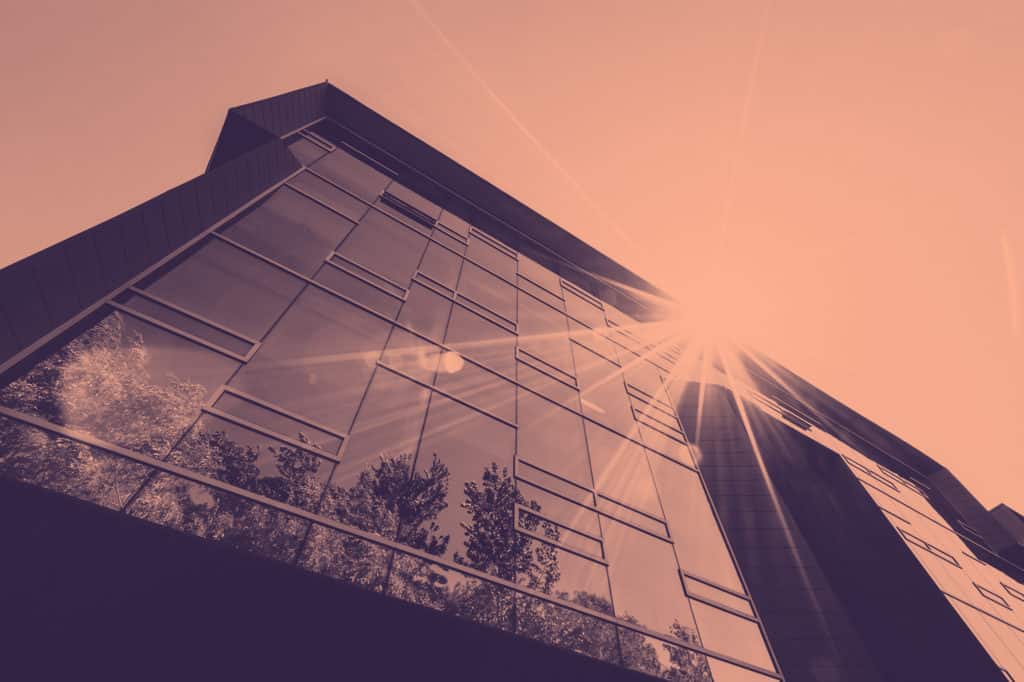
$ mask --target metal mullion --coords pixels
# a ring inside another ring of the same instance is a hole
[[[335,462],[339,461],[338,455],[332,455],[322,450],[318,450],[309,445],[256,423],[246,420],[214,407],[203,407],[202,412],[236,424],[250,430],[301,449],[319,457]]]
[[[603,546],[603,539],[590,533],[573,528],[565,523],[556,520],[539,511],[530,508],[517,502],[514,507],[517,511],[521,510],[532,515],[536,516],[542,520],[574,533],[595,541]]]
[[[514,471],[515,478],[528,485],[539,489],[547,493],[594,513],[598,513],[597,508],[570,498],[559,492],[550,489],[542,484],[521,476],[518,471]],[[528,461],[523,463],[533,466]]]
[[[709,598],[690,594],[684,590],[684,594],[688,600],[696,601],[719,610],[721,610],[754,623],[760,626],[762,622],[756,617],[744,612],[714,601]]]
[[[358,219],[354,219],[350,216],[346,215],[323,199],[316,197],[308,191],[290,182],[286,186],[291,190],[297,193],[321,207],[351,223],[358,224],[365,215],[365,209],[363,215]]]
[[[465,309],[515,335],[518,336],[518,328],[516,323],[493,311],[486,306],[477,302],[463,293],[456,291],[454,301],[456,304],[460,304]],[[486,314],[474,310],[471,306],[475,306],[498,319],[489,318]],[[462,301],[467,301],[470,305],[466,305]]]
[[[474,236],[513,259],[518,262],[518,252],[510,247],[501,242],[489,234],[470,224],[470,235]]]
[[[298,134],[302,137],[308,140],[325,151],[325,153],[333,152],[336,148],[336,146],[305,128],[300,130]]]
[[[246,357],[224,348],[206,340],[179,329],[170,324],[113,301],[109,301],[107,305],[120,312],[130,315],[189,341],[242,363],[246,363]]]
[[[543,467],[539,466],[528,460],[517,457],[524,462],[523,463],[565,483],[572,485],[574,487],[594,495],[595,491],[565,477],[551,472]],[[596,507],[592,510],[597,511]],[[531,483],[531,481],[526,481]]]
[[[467,260],[483,270],[509,285],[515,289],[518,289],[517,283],[508,279],[504,276],[494,271],[487,266],[470,257],[467,250],[467,254],[462,256]]]
[[[634,421],[660,432],[664,435],[680,442],[681,445],[685,445],[685,436],[679,427],[670,425],[643,411],[637,409],[635,405],[631,402],[630,406],[633,414]],[[667,429],[669,433],[662,431]]]
[[[413,281],[417,282],[434,292],[442,296],[451,302],[454,302],[456,290],[448,287],[421,271],[417,270],[413,277]],[[438,288],[445,290],[440,292]],[[426,280],[425,282],[421,280]]]
[[[720,585],[711,579],[680,569],[684,576],[688,578],[709,586],[713,588],[727,593],[731,595],[742,599],[749,602],[753,602],[751,596]]]
[[[664,518],[659,518],[647,512],[641,510],[628,503],[622,501],[616,498],[601,492],[597,492],[597,495],[613,503],[657,522],[667,525]]]
[[[350,190],[339,184],[335,181],[311,167],[307,167],[304,171],[313,175],[325,183],[341,191],[362,204],[367,209],[372,208],[372,203],[355,194]]]
[[[517,341],[516,350],[516,360],[523,360],[518,355],[525,354],[529,360],[532,360],[550,369],[549,371],[537,366],[531,362],[525,361],[528,365],[537,370],[573,389],[579,390],[579,386],[575,377],[539,357],[527,349],[520,346]],[[572,383],[563,378],[554,375],[552,372],[556,372],[561,375],[566,376],[570,376]],[[557,332],[553,335],[557,336]]]
[[[468,240],[460,234],[456,232],[438,220],[435,224],[434,227],[453,239],[454,240],[459,242],[465,246],[468,246]]]
[[[569,547],[535,532],[525,528],[519,522],[518,511],[515,518],[514,527],[515,531],[531,537],[534,539],[559,549],[573,554],[602,565],[607,569],[609,564],[606,560],[587,553],[581,550]],[[561,525],[552,523],[555,525]]]
[[[575,338],[573,330],[570,327],[569,334],[569,341],[576,344],[585,350],[589,351],[609,362],[619,369],[623,366],[618,359],[610,358],[602,351],[588,346]],[[576,319],[566,313],[566,317],[582,325],[592,333],[597,334],[598,332]],[[576,335],[578,338],[579,334],[577,331]]]
[[[322,116],[297,128],[283,134],[279,136],[282,141],[287,138],[293,135],[300,133],[307,128],[328,119],[328,116]]]
[[[604,312],[604,306],[603,301],[588,292],[585,291],[580,287],[565,279],[560,277],[560,280],[563,286],[573,293],[579,296],[587,301],[603,312]],[[604,318],[607,326],[607,316],[603,315]]]
[[[324,264],[348,275],[371,287],[377,291],[396,300],[404,302],[408,292],[406,291],[401,295],[384,289],[377,283],[370,280],[361,274],[347,269],[340,264],[336,263],[329,259],[325,259]],[[326,286],[331,286],[324,283],[320,283]],[[341,292],[335,292],[345,296]]]
[[[555,297],[564,302],[564,295],[560,292],[553,292],[546,287],[538,283],[528,276],[517,270],[517,277],[521,278],[529,282],[535,286],[550,294]],[[565,314],[564,310],[558,312]],[[550,307],[550,304],[544,303]],[[518,281],[517,284],[518,287]]]
[[[406,287],[388,277],[381,275],[358,263],[334,249],[325,261],[330,262],[332,258],[339,258],[346,264],[352,265],[357,269],[394,287],[401,290],[403,293],[407,291]],[[365,279],[367,275],[356,273],[349,274],[355,274]],[[375,283],[374,286],[381,288],[380,284]],[[341,264],[333,264],[337,266]]]
[[[192,318],[204,324],[236,338],[254,345],[258,345],[260,341],[229,328],[219,323],[184,308],[176,304],[146,290],[132,286],[127,291],[130,293],[142,296],[179,313]]]
[[[378,207],[377,202],[369,205],[369,209],[375,211],[414,232],[421,237],[430,238],[429,228],[421,224],[415,225],[411,223],[409,218],[402,219],[401,214],[397,215],[385,211]],[[378,200],[383,196],[384,191],[378,196]]]
[[[947,598],[952,599],[975,610],[982,614],[1000,622],[1017,631],[1024,634],[1024,628],[1017,624],[1009,621],[996,614],[990,612],[958,596],[942,590],[942,592]]]
[[[320,424],[300,415],[291,412],[275,404],[247,393],[228,385],[222,386],[218,395],[226,392],[258,405],[266,409],[277,413],[283,416],[294,420],[343,440],[348,438],[348,434],[339,431],[333,428]]]
[[[662,542],[672,545],[675,544],[665,535],[661,535],[653,531],[641,527],[630,521],[622,519],[614,514],[602,510],[598,510],[599,516],[610,519],[634,530],[645,534]],[[677,568],[678,570],[678,561]]]

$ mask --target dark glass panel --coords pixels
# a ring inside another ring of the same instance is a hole
[[[403,287],[407,288],[424,252],[428,241],[426,237],[412,229],[376,210],[371,209],[340,246],[337,251],[346,258],[386,278]]]
[[[538,286],[529,280],[519,276],[517,279],[517,285],[519,289],[529,294],[553,307],[559,311],[564,313],[564,301],[560,298],[543,288]]]
[[[452,304],[451,300],[440,295],[426,287],[414,282],[408,292],[407,297],[398,317],[399,322],[431,339],[438,341],[442,340],[447,326]]]
[[[619,356],[615,346],[616,345],[611,342],[600,332],[591,330],[575,321],[569,318],[570,337],[584,347],[614,362],[619,362]]]
[[[436,387],[456,397],[510,422],[514,422],[516,418],[516,389],[513,383],[491,372],[463,359],[454,351],[447,351],[443,356],[436,379]]]
[[[367,205],[352,195],[326,181],[310,172],[303,172],[289,180],[288,184],[295,186],[307,194],[327,204],[352,221],[357,222],[362,219],[367,210]]]
[[[507,587],[495,584],[442,565],[398,552],[390,576],[387,593],[391,596],[455,616],[510,632],[513,627],[514,592]]]
[[[468,240],[468,245],[466,253],[467,257],[509,281],[515,281],[516,275],[516,260],[504,251],[498,249],[476,235],[471,233]]]
[[[357,196],[371,203],[384,189],[390,181],[388,177],[361,161],[337,148],[312,166],[315,170],[339,185],[350,191]]]
[[[441,228],[435,227],[431,234],[432,239],[446,246],[460,256],[464,256],[466,249],[466,243],[457,239],[449,232]]]
[[[286,562],[292,561],[310,522],[242,497],[169,474],[160,473],[148,483],[127,509],[131,515],[210,540],[222,542],[231,547]]]
[[[330,462],[305,450],[223,419],[208,414],[202,416],[169,456],[168,461],[251,492],[309,511],[315,511],[331,468]]]
[[[458,283],[458,290],[462,294],[506,319],[512,321],[516,320],[515,288],[510,284],[472,263],[467,261],[463,263]]]
[[[594,505],[594,495],[589,489],[585,490],[575,485],[569,483],[537,468],[525,461],[518,459],[516,473],[519,478],[530,481],[549,490],[556,492],[583,505]]]
[[[602,329],[606,326],[604,314],[603,310],[581,296],[576,294],[568,288],[563,288],[563,292],[567,311],[569,315],[589,326],[596,329]]]
[[[4,417],[0,417],[0,476],[54,491],[112,509],[120,509],[140,486],[151,469],[139,463]]]
[[[387,345],[381,359],[383,363],[427,384],[433,383],[439,360],[442,354],[440,347],[422,339],[396,326],[392,332]],[[446,365],[452,362],[446,359]]]
[[[515,368],[514,348],[515,335],[461,306],[456,305],[453,309],[445,338],[445,342],[461,353],[508,377],[514,376]]]
[[[402,299],[383,291],[359,277],[330,263],[325,263],[316,275],[315,280],[336,292],[392,319],[396,317],[403,303]]]
[[[686,591],[689,596],[715,602],[751,616],[754,615],[749,601],[695,579],[688,578],[684,579]]]
[[[514,531],[514,504],[523,501],[515,489],[511,471],[516,430],[477,411],[435,393],[432,397],[416,461],[416,470],[419,475],[437,484],[424,499],[420,524],[403,530],[402,541],[431,553],[445,556],[461,564],[511,580],[522,565],[532,561],[532,554]]]
[[[537,369],[526,362],[520,361],[517,365],[517,375],[519,383],[534,391],[575,411],[581,411],[581,405],[578,391],[564,383],[553,378],[548,374]]]
[[[709,650],[722,653],[772,671],[774,666],[757,623],[697,601],[693,601],[692,607],[704,646]]]
[[[406,536],[413,537],[413,531],[436,517],[438,506],[445,503],[445,477],[437,470],[421,475],[412,471],[413,460],[426,412],[429,390],[383,368],[378,368],[357,416],[341,460],[335,470],[321,509],[323,515],[390,539],[396,539],[399,526],[406,528]],[[422,549],[430,549],[425,534],[415,536],[411,543]]]
[[[125,306],[142,314],[166,323],[176,328],[224,349],[242,356],[246,355],[251,349],[253,344],[174,310],[166,306],[142,296],[132,294],[128,294],[120,298],[120,302]]]
[[[679,564],[688,572],[708,579],[734,591],[744,591],[702,485],[696,473],[663,458],[651,455],[650,459],[657,486],[661,492],[667,521],[672,535]]]
[[[520,508],[519,513],[519,526],[562,546],[579,551],[597,558],[603,558],[601,543],[594,539],[542,517]]]
[[[623,666],[659,678],[673,682],[712,682],[711,672],[708,662],[708,658],[704,655],[624,627],[618,627]]]
[[[455,289],[463,259],[458,255],[434,242],[430,242],[419,266],[420,272],[435,281],[453,290]]]
[[[282,435],[306,444],[312,448],[336,455],[341,443],[341,438],[317,428],[246,399],[225,391],[217,400],[214,407],[252,423],[262,426]]]
[[[547,400],[521,389],[518,392],[518,429],[517,452],[519,457],[557,475],[571,480],[588,488],[592,485],[582,418],[575,414]]]
[[[392,181],[387,188],[387,192],[433,219],[437,219],[441,213],[441,208],[432,202],[406,187],[400,184],[396,181]]]
[[[695,644],[699,644],[688,602],[684,594],[671,544],[602,516],[601,521],[616,613],[620,617],[657,632],[661,632]]]
[[[715,682],[775,682],[776,678],[771,677],[734,665],[713,657],[708,657],[709,666]]]
[[[528,295],[520,294],[518,298],[518,330],[520,347],[552,366],[565,372],[571,379],[575,374],[568,336],[568,329],[565,316]]]
[[[560,298],[562,289],[558,275],[544,267],[527,257],[520,254],[518,260],[518,266],[519,274],[526,277],[534,283]]]
[[[4,406],[89,433],[105,441],[148,455],[163,456],[186,428],[194,421],[211,391],[223,384],[239,365],[236,361],[126,314],[114,312],[103,319],[32,368],[27,374],[0,390],[0,401]]]
[[[642,447],[614,433],[591,422],[586,422],[586,433],[596,490],[639,510],[658,517],[662,516],[657,494],[647,461],[647,457]]]
[[[324,149],[305,138],[300,135],[294,135],[287,142],[288,148],[296,158],[302,165],[307,166],[313,163],[327,153]]]
[[[606,569],[604,565],[524,535],[519,535],[533,553],[532,561],[518,572],[516,580],[520,585],[575,603],[595,611],[611,614],[612,608]],[[544,536],[544,529],[538,526],[534,531]]]
[[[516,634],[553,646],[614,664],[619,664],[618,644],[614,625],[601,619],[549,602],[524,594],[516,594]]]
[[[261,338],[303,286],[302,281],[221,240],[212,238],[196,251],[149,283],[145,288],[160,297],[233,330],[255,339]]]
[[[594,511],[573,503],[559,496],[521,480],[518,484],[518,489],[527,501],[527,506],[541,513],[555,521],[566,526],[589,534],[596,537],[600,537],[600,530],[597,515]]]
[[[632,435],[635,431],[636,425],[625,389],[620,368],[600,356],[574,343],[573,347],[577,376],[580,387],[584,414],[624,433]]]
[[[290,268],[308,276],[312,275],[326,258],[354,227],[355,223],[305,197],[288,187],[282,187],[259,205],[239,218],[223,230],[224,234],[244,245]]]
[[[597,500],[597,508],[602,512],[619,520],[662,537],[668,537],[667,529],[664,523],[607,498],[598,495]]]
[[[387,336],[389,325],[382,320],[311,286],[297,300],[284,316],[251,361],[242,369],[231,383],[238,389],[341,432],[347,431]]]
[[[384,588],[388,567],[393,551],[341,531],[314,523],[300,556],[298,565],[307,570],[321,574],[380,593]]]
[[[441,215],[439,221],[454,232],[464,237],[468,237],[471,225],[462,219],[446,210],[443,210]]]

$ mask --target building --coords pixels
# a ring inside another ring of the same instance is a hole
[[[1021,541],[936,463],[756,353],[696,347],[676,334],[667,295],[327,83],[230,110],[205,174],[0,272],[0,479],[5,557],[1,607],[10,662],[43,676],[60,672],[179,676],[336,674],[371,679],[665,679],[690,681],[1024,679],[1024,585],[1012,558]]]

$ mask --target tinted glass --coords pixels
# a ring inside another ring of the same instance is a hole
[[[775,678],[751,671],[715,658],[708,658],[707,660],[715,682],[772,682]]]
[[[297,159],[304,165],[308,165],[320,158],[326,153],[326,150],[313,143],[300,135],[295,135],[288,142],[288,148]]]
[[[574,344],[573,347],[577,376],[580,386],[584,414],[627,434],[632,434],[635,429],[635,424],[623,381],[620,368],[594,353]]]
[[[517,451],[519,457],[546,470],[587,487],[591,486],[591,476],[584,435],[583,420],[577,415],[551,402],[522,389],[518,390],[518,436]]]
[[[610,614],[612,610],[606,568],[601,564],[578,555],[558,548],[541,541],[522,536],[533,550],[533,561],[517,574],[517,582],[522,585],[565,600],[577,603],[593,610]]]
[[[526,362],[521,361],[517,363],[517,378],[520,383],[530,389],[558,403],[576,411],[581,411],[581,405],[578,391],[562,382],[557,380],[547,373],[538,369]]]
[[[568,336],[568,329],[565,316],[530,296],[521,293],[518,298],[518,330],[520,347],[547,363],[565,372],[571,379],[575,374]]]
[[[394,319],[397,315],[403,303],[402,299],[385,292],[344,268],[338,267],[331,263],[325,263],[316,275],[315,280],[328,288],[389,318]]]
[[[603,558],[601,543],[597,540],[546,518],[521,508],[519,512],[519,527],[551,541],[552,543],[575,550],[592,557]]]
[[[450,359],[451,353],[447,353],[438,373],[436,381],[437,387],[467,402],[507,421],[514,422],[516,417],[516,390],[514,384],[481,367],[461,359]]]
[[[707,584],[700,581],[689,578],[684,579],[687,594],[692,597],[699,598],[717,603],[747,614],[753,616],[753,611],[748,601]]]
[[[735,591],[742,593],[743,589],[703,488],[696,473],[658,456],[651,456],[650,461],[665,509],[665,514],[673,539],[679,563],[687,572],[703,577]]]
[[[189,316],[180,313],[169,307],[145,297],[133,294],[128,294],[119,298],[119,302],[129,308],[147,316],[166,323],[177,329],[188,333],[221,348],[243,356],[251,350],[253,344]]]
[[[463,259],[455,253],[434,242],[430,242],[419,266],[420,272],[437,282],[453,290],[455,289]]]
[[[535,284],[560,297],[562,290],[560,280],[556,274],[532,260],[520,254],[518,260],[518,268],[519,274],[529,279]]]
[[[269,198],[224,229],[224,234],[282,264],[307,276],[312,275],[354,226],[353,222],[322,206],[286,186],[273,193]]]
[[[571,338],[584,347],[607,359],[618,362],[618,354],[613,343],[603,336],[603,334],[589,329],[574,320],[569,319],[570,334]]]
[[[532,482],[549,490],[556,492],[565,497],[581,504],[594,506],[594,494],[588,489],[584,489],[552,475],[530,464],[524,460],[518,459],[516,467],[517,477]]]
[[[650,363],[641,359],[634,359],[624,365],[625,374],[627,383],[640,389],[643,393],[664,403],[668,404],[668,397],[664,390],[659,371]]]
[[[516,270],[516,260],[507,253],[493,246],[474,234],[470,234],[468,242],[468,247],[466,253],[467,257],[507,280],[515,282]]]
[[[717,651],[770,670],[774,668],[759,627],[756,623],[697,601],[691,603],[703,644],[710,650]]]
[[[526,506],[539,512],[551,519],[566,526],[589,534],[596,537],[600,537],[600,529],[597,514],[593,511],[524,481],[520,481],[518,485],[519,491],[527,501]]]
[[[411,190],[395,181],[394,181],[386,188],[389,193],[430,217],[435,219],[439,217],[441,213],[440,207]]]
[[[586,432],[594,478],[597,491],[639,510],[661,518],[661,511],[657,494],[647,461],[647,457],[642,447],[618,435],[591,422],[586,423]]]
[[[298,563],[302,568],[375,591],[383,591],[386,575],[393,551],[382,547],[340,531],[317,524],[313,524]]]
[[[611,663],[619,663],[615,626],[605,621],[556,604],[523,594],[516,594],[516,634],[543,642],[547,644]]]
[[[500,315],[507,320],[514,321],[516,317],[515,298],[515,288],[510,284],[470,262],[465,262],[462,268],[458,285],[459,292],[481,305]]]
[[[219,239],[210,239],[199,249],[148,284],[145,288],[160,297],[235,331],[256,339],[260,339],[303,286],[302,281]]]
[[[226,381],[238,366],[238,362],[126,314],[116,312],[107,316],[35,366],[26,374],[0,390],[0,401],[4,406],[89,433],[100,439],[144,454],[164,456],[173,443],[198,415],[209,394]]]
[[[711,680],[708,658],[704,655],[629,629],[618,627],[623,666],[656,677],[674,682],[707,682]],[[715,682],[719,682],[719,677],[714,677]]]
[[[318,172],[362,199],[372,202],[384,189],[390,179],[372,167],[339,149],[318,160],[312,167]]]
[[[466,249],[466,243],[456,238],[453,233],[441,227],[435,227],[432,231],[431,235],[432,239],[439,242],[460,256],[464,256]]]
[[[688,447],[677,439],[681,439],[683,435],[677,434],[675,439],[658,430],[645,424],[638,424],[639,435],[647,447],[691,466],[694,466],[693,459]]]
[[[664,523],[603,496],[599,495],[597,499],[597,507],[602,513],[660,537],[668,537],[667,529]]]
[[[345,257],[379,275],[385,277],[403,287],[408,287],[410,280],[418,265],[427,244],[426,237],[380,212],[371,209],[364,218],[348,236],[338,250]]]
[[[461,306],[455,305],[452,310],[445,342],[463,354],[474,359],[506,376],[514,376],[515,367],[514,352],[515,335]]]
[[[439,219],[439,221],[454,232],[464,237],[468,237],[470,225],[461,218],[444,209]]]
[[[441,341],[444,336],[452,306],[452,301],[425,287],[414,282],[408,292],[406,300],[402,307],[398,318],[399,322],[436,341]]]
[[[232,381],[232,385],[245,392],[341,432],[347,431],[385,340],[389,327],[388,323],[311,286],[301,295],[276,326],[254,357]]]
[[[562,288],[568,314],[592,328],[601,329],[606,326],[603,310],[596,306],[588,300],[566,288]]]
[[[358,222],[366,213],[367,205],[353,196],[310,172],[303,172],[289,180],[288,183],[300,189],[304,192],[327,204],[354,222]]]
[[[400,328],[395,327],[392,332],[384,352],[381,358],[381,362],[427,384],[432,384],[441,353],[440,347],[422,339]]]
[[[265,427],[285,436],[306,444],[315,449],[336,455],[341,443],[341,438],[241,397],[225,391],[217,400],[214,407],[252,423]]]

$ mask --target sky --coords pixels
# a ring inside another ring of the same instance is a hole
[[[256,2],[52,2],[10,3],[0,33],[0,80],[3,84],[0,225],[0,267],[83,230],[203,172],[228,108],[326,79],[678,298],[688,318],[752,345],[947,466],[989,507],[1003,501],[1024,512],[1024,125],[1024,6],[1018,1],[870,0],[848,3],[802,0],[486,3],[455,0]]]

